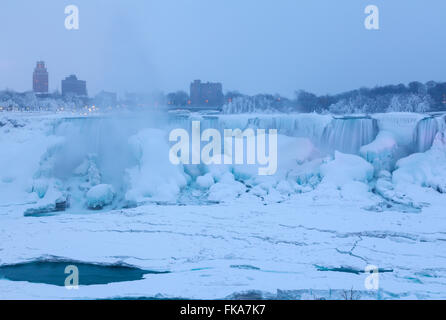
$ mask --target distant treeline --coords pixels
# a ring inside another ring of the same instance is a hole
[[[407,85],[402,84],[396,85],[378,86],[374,88],[362,88],[334,95],[323,95],[319,96],[315,94],[301,90],[296,92],[294,99],[289,99],[276,95],[263,95],[250,96],[229,92],[226,96],[228,103],[223,107],[225,113],[266,112],[302,112],[335,113],[343,114],[350,113],[370,113],[399,111],[416,112],[439,111],[446,110],[446,83],[439,83],[431,81],[424,84],[419,82],[412,82]]]

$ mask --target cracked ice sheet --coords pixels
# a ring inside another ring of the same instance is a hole
[[[317,266],[332,268],[346,267],[361,271],[369,264],[394,271],[380,274],[380,291],[363,294],[363,298],[446,298],[446,233],[444,229],[444,199],[432,194],[433,203],[419,214],[392,212],[379,213],[362,210],[357,203],[339,200],[323,205],[313,199],[311,193],[283,203],[265,206],[257,202],[247,203],[243,200],[225,205],[203,206],[147,206],[123,210],[83,214],[64,213],[47,217],[24,217],[17,214],[1,215],[0,234],[0,264],[10,264],[46,257],[56,257],[85,262],[102,263],[122,262],[150,270],[172,272],[168,274],[147,274],[143,280],[104,285],[82,286],[78,291],[50,285],[0,280],[0,298],[24,298],[37,299],[50,298],[176,297],[204,299],[225,298],[234,293],[255,290],[275,295],[278,290],[322,290],[320,295],[328,297],[329,290],[338,289],[365,291],[364,285],[365,275],[351,273],[317,270]]]

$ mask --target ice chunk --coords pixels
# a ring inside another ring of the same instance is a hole
[[[208,173],[203,176],[199,176],[196,181],[198,185],[202,188],[206,189],[211,187],[215,182],[213,177],[212,174]]]
[[[105,206],[110,205],[113,201],[115,194],[114,190],[112,186],[107,184],[101,184],[91,188],[87,193],[86,197],[87,199],[87,206],[91,209],[101,209]]]
[[[235,180],[231,182],[225,181],[227,182],[219,182],[211,186],[209,192],[208,199],[212,201],[225,202],[233,200],[245,192],[246,188],[243,184]]]
[[[223,202],[228,202],[233,200],[240,196],[242,193],[246,192],[246,188],[244,184],[240,182],[235,180],[233,174],[229,172],[225,172],[217,179],[217,183],[214,184],[210,187],[208,195],[208,200],[212,201]]]
[[[27,216],[32,216],[45,214],[54,212],[63,211],[69,206],[69,197],[65,195],[60,191],[53,186],[50,186],[45,192],[44,197],[40,199],[33,205],[25,210],[24,215]]]
[[[373,166],[361,157],[354,155],[335,152],[334,160],[325,160],[320,169],[321,181],[313,192],[313,200],[318,201],[336,201],[341,199],[354,201],[362,205],[367,204],[373,204],[373,195],[370,191],[370,182],[373,178],[374,171]]]

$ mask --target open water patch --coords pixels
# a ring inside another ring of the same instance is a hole
[[[0,266],[0,279],[6,279],[12,281],[24,281],[32,283],[40,283],[59,286],[65,286],[65,282],[67,278],[72,272],[73,268],[66,269],[70,266],[76,267],[78,272],[79,286],[97,285],[129,281],[135,281],[143,279],[145,275],[150,274],[155,275],[169,273],[168,271],[154,271],[146,270],[131,266],[116,264],[108,265],[71,261],[50,261],[43,260]]]

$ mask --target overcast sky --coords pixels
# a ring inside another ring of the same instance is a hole
[[[172,0],[0,0],[0,89],[9,88],[19,91],[31,90],[32,84],[32,72],[37,60],[42,59],[46,62],[50,76],[50,90],[60,89],[60,81],[66,76],[73,73],[87,82],[89,93],[94,94],[102,89],[121,92],[127,91],[188,90],[190,82],[195,79],[222,82],[225,91],[235,89],[248,94],[267,92],[291,96],[296,89],[303,89],[320,94],[335,93],[364,86],[405,83],[415,80],[424,82],[429,80],[446,81],[446,1],[439,0]],[[369,4],[377,5],[380,10],[380,31],[365,30],[365,7]],[[65,5],[76,4],[80,11],[80,30],[65,30]]]

